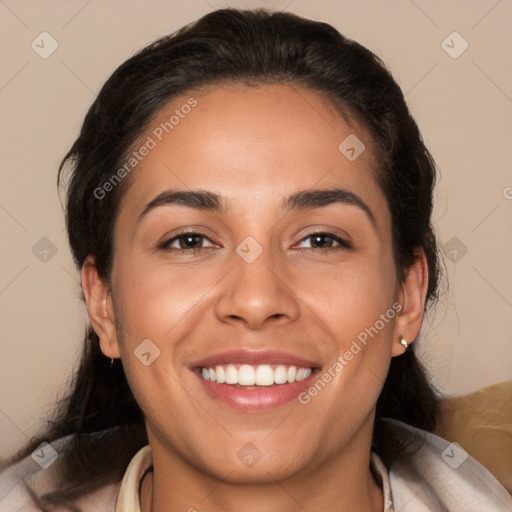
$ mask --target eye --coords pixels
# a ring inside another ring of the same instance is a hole
[[[351,243],[337,235],[327,232],[316,232],[318,233],[313,233],[305,237],[299,242],[299,246],[305,242],[308,241],[302,248],[309,249],[351,249],[352,247]]]
[[[213,246],[213,243],[210,239],[201,233],[193,232],[185,232],[174,237],[161,244],[160,248],[169,250],[194,251],[199,251]],[[212,245],[208,246],[203,245],[204,240],[210,242]]]

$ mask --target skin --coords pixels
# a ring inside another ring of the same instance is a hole
[[[154,472],[145,479],[141,494],[143,511],[180,511],[192,509],[214,511],[383,511],[382,490],[370,471],[369,460],[375,406],[392,357],[403,354],[400,336],[413,341],[421,328],[427,283],[427,266],[422,252],[402,283],[397,280],[391,247],[391,218],[387,203],[374,178],[377,167],[372,140],[364,127],[344,119],[321,94],[292,85],[282,84],[250,88],[243,86],[206,89],[194,95],[199,104],[144,158],[132,175],[115,223],[113,269],[108,283],[98,277],[92,254],[82,267],[82,279],[89,315],[106,358],[121,358],[131,387],[144,413],[154,460]],[[242,413],[210,398],[189,368],[191,363],[219,351],[238,348],[283,350],[320,363],[325,370],[348,349],[359,333],[376,322],[396,301],[404,308],[306,406],[294,401],[264,413]],[[358,195],[373,213],[375,225],[358,206],[338,203],[315,209],[286,212],[282,207],[283,199],[300,190],[340,187]],[[138,221],[139,215],[153,198],[167,189],[204,190],[223,195],[227,204],[226,212],[216,213],[175,205],[159,206]],[[180,240],[173,240],[170,250],[158,246],[178,235],[181,227],[207,236],[197,242],[198,252],[180,250]],[[133,354],[135,347],[148,338],[162,351],[152,364],[145,367]],[[263,253],[250,265],[237,254],[236,247],[249,235],[262,246]],[[349,134],[355,134],[367,149],[352,163],[337,148]],[[263,454],[257,464],[248,469],[236,454],[249,441]],[[157,115],[146,135],[190,98],[191,94],[176,98]],[[328,237],[314,249],[308,235],[326,231],[352,241],[349,250]]]

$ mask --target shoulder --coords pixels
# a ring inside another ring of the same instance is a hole
[[[419,512],[437,510],[476,512],[495,512],[512,511],[512,497],[493,475],[478,462],[470,456],[458,445],[447,441],[433,434],[415,428],[394,420],[388,420],[394,431],[410,441],[422,441],[420,448],[407,458],[398,458],[392,461],[389,468],[389,477],[395,510],[403,512]]]
[[[31,495],[40,496],[57,488],[59,480],[58,473],[58,452],[65,439],[61,439],[51,443],[42,445],[31,455],[12,465],[0,472],[0,511],[5,512],[38,512],[42,510]],[[115,503],[119,489],[120,483],[105,486],[85,495],[73,502],[73,506],[77,507],[82,512],[96,512],[100,510],[104,512],[113,512],[115,508]],[[71,509],[58,507],[55,511],[68,511]]]

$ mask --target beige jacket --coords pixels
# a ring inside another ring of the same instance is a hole
[[[499,512],[512,511],[512,497],[500,483],[480,464],[457,445],[399,422],[391,421],[394,427],[414,440],[424,436],[424,443],[412,458],[393,462],[388,472],[379,457],[373,453],[371,459],[372,470],[381,481],[384,495],[384,512],[420,512],[435,511],[464,512]],[[48,445],[0,474],[0,512],[30,512],[39,510],[31,501],[22,480],[38,492],[44,492],[51,489],[55,480],[55,465],[51,464],[45,469],[40,466],[51,462],[52,448]],[[80,499],[76,504],[83,512],[140,512],[139,499],[139,488],[142,477],[152,467],[152,455],[149,445],[140,450],[132,459],[121,483],[105,487]],[[52,445],[58,451],[59,441]]]

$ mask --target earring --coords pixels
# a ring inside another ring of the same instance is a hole
[[[401,336],[400,337],[400,342],[402,346],[403,346],[406,351],[407,349],[409,344],[410,343]]]
[[[111,369],[113,366],[114,360],[115,359],[111,358],[110,367]]]

